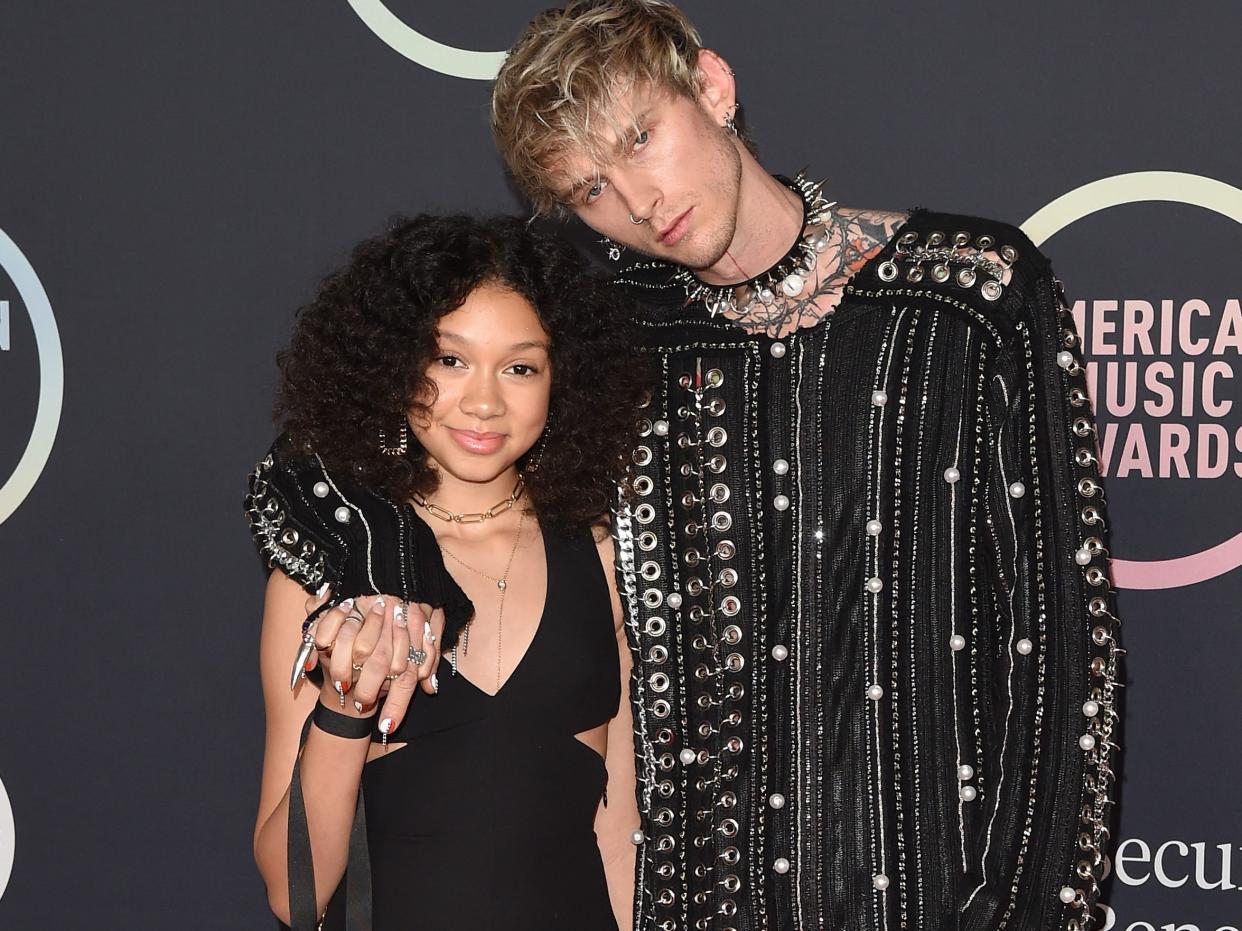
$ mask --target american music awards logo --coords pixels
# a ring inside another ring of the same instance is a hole
[[[0,427],[4,432],[3,440],[17,440],[7,451],[17,460],[5,459],[0,468],[0,526],[23,502],[40,477],[56,439],[63,401],[63,358],[57,325],[46,291],[28,260],[12,239],[0,229],[0,379],[4,402],[0,409]],[[0,779],[0,898],[7,889],[14,863],[16,838],[13,812],[5,787]],[[23,410],[22,401],[30,402]],[[28,419],[33,407],[33,421]]]
[[[2,897],[7,888],[11,873],[14,860],[15,844],[15,827],[11,805],[2,781],[0,779],[0,897]]]
[[[1236,501],[1242,486],[1242,380],[1242,288],[1209,302],[1194,294],[1110,294],[1071,299],[1078,332],[1083,336],[1087,380],[1099,423],[1097,442],[1103,474],[1114,483],[1138,479],[1146,485],[1192,479],[1222,483],[1220,501]],[[1161,171],[1124,174],[1091,182],[1054,200],[1022,225],[1037,246],[1075,222],[1103,210],[1124,205],[1157,202],[1188,205],[1217,213],[1242,225],[1242,190],[1217,180],[1191,174]],[[1155,559],[1112,561],[1113,578],[1119,589],[1168,589],[1206,581],[1242,566],[1242,525],[1232,524],[1224,539],[1201,539],[1198,551]],[[1140,230],[1126,231],[1143,263],[1160,262]]]
[[[380,0],[347,0],[361,20],[387,45],[407,58],[425,67],[450,76],[476,80],[494,80],[506,55],[506,51],[475,51],[458,48],[440,43],[415,30],[395,14]]]
[[[22,504],[38,481],[55,442],[62,409],[64,373],[60,338],[52,307],[38,275],[15,242],[0,229],[0,382],[5,388],[0,426],[5,432],[3,450],[13,456],[0,463],[0,525]],[[33,402],[23,410],[23,398]]]

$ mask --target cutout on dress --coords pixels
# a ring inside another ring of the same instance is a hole
[[[390,742],[385,749],[381,743],[377,742],[372,742],[369,748],[366,763],[368,764],[376,760],[384,759],[387,756],[408,746],[408,742]]]
[[[607,735],[607,723],[573,735],[576,740],[596,754],[602,761],[606,761]]]

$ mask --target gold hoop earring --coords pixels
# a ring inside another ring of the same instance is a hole
[[[393,457],[404,456],[408,450],[409,433],[407,420],[403,416],[400,426],[398,436],[398,443],[394,446],[389,446],[386,431],[381,428],[378,434],[378,444],[379,450],[382,455]]]
[[[541,464],[541,462],[553,424],[553,417],[550,411],[545,426],[541,435],[534,448],[534,452],[523,471],[522,475],[530,475],[538,472]]]

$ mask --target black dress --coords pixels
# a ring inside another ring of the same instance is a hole
[[[565,533],[543,531],[548,576],[545,605],[536,633],[523,658],[494,697],[441,663],[439,695],[417,694],[400,728],[389,739],[396,747],[364,766],[362,782],[371,877],[373,931],[536,931],[617,931],[592,823],[607,784],[603,758],[573,735],[609,722],[620,702],[620,670],[608,585],[589,529]],[[299,501],[312,500],[322,463],[310,470],[289,466],[289,449],[278,450],[270,466],[263,470],[264,490],[283,491],[281,533],[294,525],[305,530],[314,522],[299,521]],[[435,554],[413,552],[411,540],[427,549],[429,530],[408,506],[396,506],[397,519],[385,522],[375,505],[363,505],[372,573],[388,545],[383,527],[417,522],[404,551],[426,574]],[[347,875],[329,905],[323,931],[345,928]],[[399,594],[412,580],[375,578],[376,586]],[[353,507],[367,495],[333,482]],[[446,572],[439,590],[455,589]],[[312,485],[306,497],[296,490],[309,481]],[[360,562],[357,552],[338,558]],[[460,592],[444,596],[460,604]]]

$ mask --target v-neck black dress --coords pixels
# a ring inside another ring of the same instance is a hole
[[[617,931],[592,824],[607,782],[603,759],[573,735],[607,723],[616,713],[620,698],[620,669],[607,585],[592,536],[585,530],[567,535],[545,533],[548,579],[544,612],[530,648],[497,695],[489,695],[442,663],[438,696],[418,695],[391,743],[407,743],[365,765],[363,787],[372,878],[373,931]],[[344,928],[343,896],[339,890],[324,921],[323,929]]]

